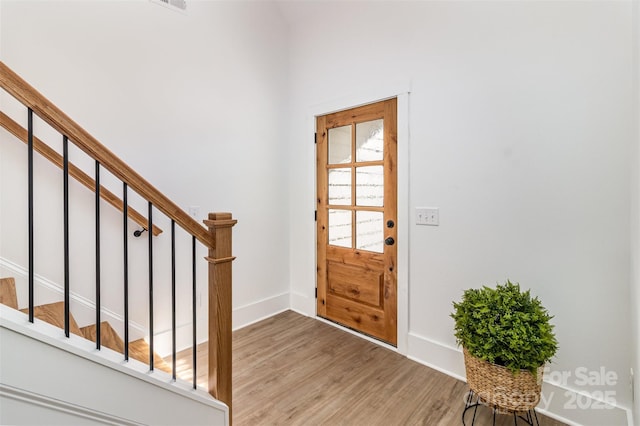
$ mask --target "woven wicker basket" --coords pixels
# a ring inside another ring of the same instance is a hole
[[[484,361],[470,354],[467,350],[463,347],[467,381],[472,391],[486,404],[502,411],[521,412],[533,409],[540,400],[543,371],[543,367],[538,367],[537,376],[526,370],[522,370],[514,374],[507,368]]]

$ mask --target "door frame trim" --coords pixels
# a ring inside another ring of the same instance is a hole
[[[397,310],[397,348],[383,342],[321,318],[317,316],[317,308],[314,299],[313,310],[310,314],[315,318],[404,355],[408,355],[409,311],[409,230],[410,225],[409,196],[409,102],[410,93],[409,85],[401,85],[401,87],[388,88],[384,90],[361,94],[325,102],[311,107],[307,114],[308,135],[316,132],[316,117],[373,103],[397,97],[397,162],[398,166],[397,185],[398,242],[397,247],[398,251]],[[317,188],[316,152],[314,146],[313,158],[313,210],[316,210]],[[313,233],[313,250],[314,268],[317,261],[317,244],[316,231],[314,222]],[[317,285],[317,275],[314,271],[314,278],[309,292],[313,294]]]

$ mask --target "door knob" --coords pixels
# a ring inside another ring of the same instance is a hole
[[[394,244],[395,242],[395,241],[393,237],[389,237],[385,239],[385,244],[390,246]]]

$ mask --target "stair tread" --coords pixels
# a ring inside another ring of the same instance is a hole
[[[148,364],[149,360],[149,354],[150,348],[148,343],[144,339],[140,339],[129,343],[129,353],[130,357],[140,361],[144,363]],[[171,367],[165,362],[163,358],[156,353],[154,353],[154,368],[164,371],[171,374]]]
[[[120,353],[124,353],[124,342],[113,328],[106,320],[100,323],[101,345]],[[81,328],[83,336],[88,340],[96,342],[97,336],[95,323]]]
[[[34,317],[61,328],[64,329],[64,302],[56,302],[34,307]],[[70,312],[69,317],[69,328],[70,332],[79,336],[84,337],[72,314]],[[22,312],[28,314],[28,308],[19,310]]]
[[[120,353],[124,353],[124,342],[110,324],[106,321],[101,323],[101,346],[111,349]],[[147,342],[143,338],[129,343],[129,356],[148,365],[149,359],[149,352],[150,348]],[[96,326],[94,324],[83,327],[81,330],[85,339],[96,342]],[[171,374],[171,367],[156,353],[154,356],[154,368],[162,370]]]
[[[16,292],[15,281],[11,276],[6,278],[0,278],[0,303],[10,307],[17,310],[18,308],[17,296]]]

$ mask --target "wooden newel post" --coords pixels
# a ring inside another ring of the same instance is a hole
[[[212,396],[228,405],[230,420],[232,407],[232,262],[235,258],[232,254],[232,227],[238,222],[232,218],[231,213],[210,213],[204,222],[212,236],[213,248],[209,248],[209,254],[206,259],[209,263],[209,336],[208,343],[209,365],[208,390]]]

